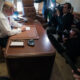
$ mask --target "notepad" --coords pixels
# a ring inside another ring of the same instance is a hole
[[[18,39],[22,40],[21,41],[25,39],[39,39],[39,37],[36,27],[33,26],[32,28],[30,24],[30,28],[27,30],[19,34],[17,34],[11,37],[13,40],[16,39],[20,40]],[[29,31],[29,29],[30,29],[30,30]]]
[[[22,41],[11,41],[10,46],[24,46],[24,42]]]
[[[27,25],[26,30],[30,30],[30,27],[28,26]]]

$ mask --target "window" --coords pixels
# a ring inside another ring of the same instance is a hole
[[[24,13],[23,9],[22,0],[7,0],[5,1],[9,1],[13,3],[14,3],[15,6],[17,11],[20,12]]]
[[[17,0],[17,11],[19,12],[23,12],[23,9],[22,0]]]
[[[34,3],[34,6],[36,10],[37,15],[38,14],[42,14],[43,4],[43,2],[39,3]]]
[[[37,13],[38,13],[39,5],[39,3],[34,3],[34,7],[35,7]]]

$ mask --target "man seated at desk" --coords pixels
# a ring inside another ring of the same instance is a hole
[[[3,5],[2,11],[0,11],[0,44],[2,47],[6,47],[6,44],[9,37],[10,36],[20,33],[26,30],[26,26],[24,25],[22,25],[18,23],[11,18],[11,16],[14,12],[14,6],[11,2],[5,1]],[[15,27],[17,28],[14,28]]]

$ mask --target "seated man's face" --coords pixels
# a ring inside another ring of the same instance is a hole
[[[13,15],[14,11],[14,9],[12,8],[8,9],[7,10],[7,15],[9,16]]]
[[[71,30],[70,31],[70,38],[74,37],[76,33],[75,31]]]
[[[68,13],[69,9],[68,10],[68,5],[66,4],[64,4],[63,9],[63,14],[64,14]]]

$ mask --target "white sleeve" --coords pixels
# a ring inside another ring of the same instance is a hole
[[[14,35],[20,33],[21,33],[21,29],[19,28],[17,29],[13,29],[10,31],[8,31],[8,36]]]
[[[11,16],[10,19],[10,25],[14,27],[22,27],[22,24],[19,23],[15,21],[14,20]]]
[[[11,29],[11,25],[10,27],[9,22],[6,18],[2,18],[1,20],[0,18],[0,30],[2,31],[3,35],[8,35],[9,36],[17,34],[21,32],[21,29]]]

